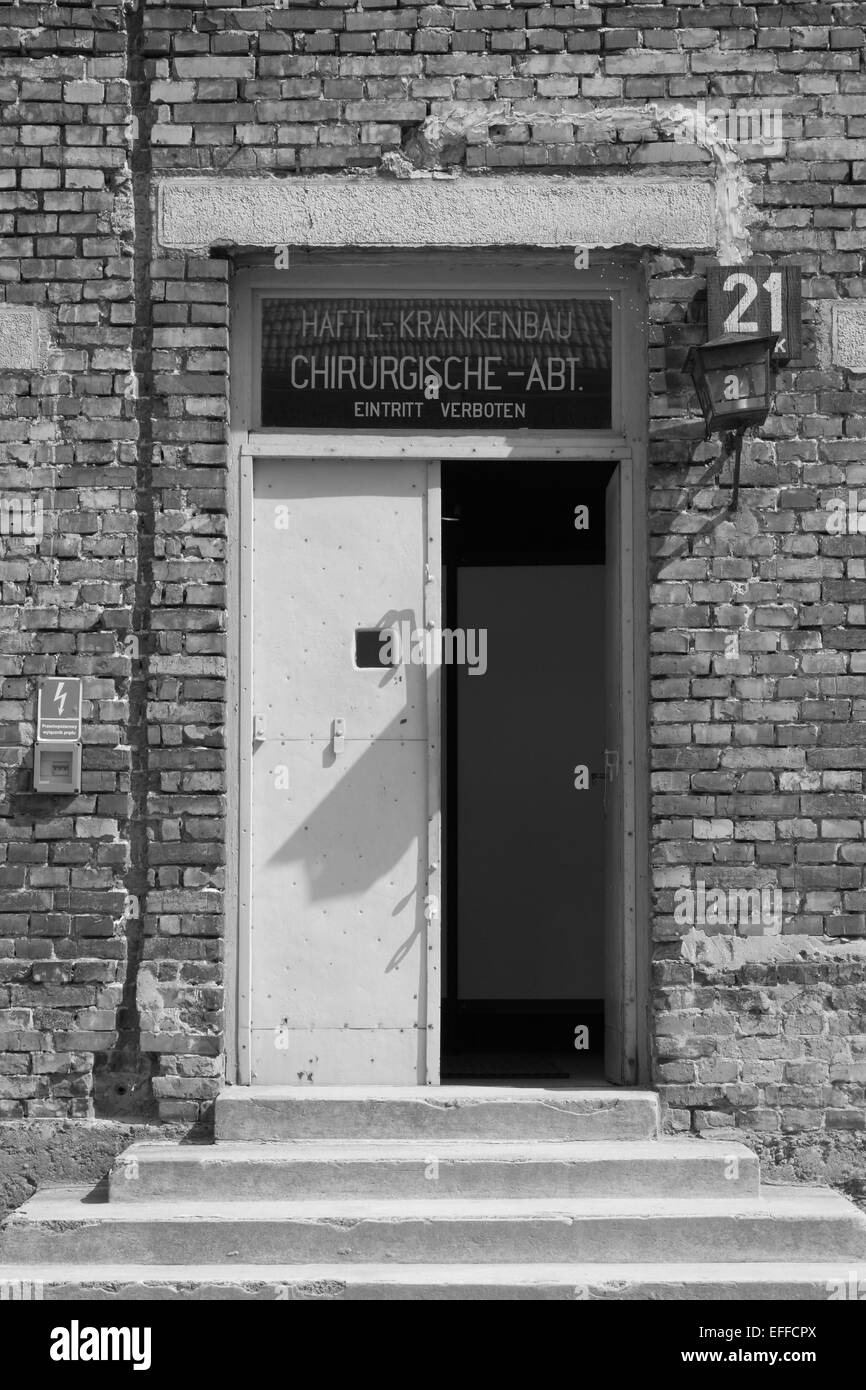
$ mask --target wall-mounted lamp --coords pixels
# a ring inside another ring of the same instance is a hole
[[[764,423],[770,408],[771,378],[771,357],[779,334],[750,334],[736,333],[722,336],[691,348],[685,366],[692,376],[706,424],[707,438],[712,433],[724,434],[726,451],[734,453],[734,476],[730,510],[737,510],[741,454],[744,433],[749,427]]]

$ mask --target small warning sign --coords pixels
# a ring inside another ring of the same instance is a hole
[[[78,741],[81,736],[82,682],[80,678],[47,678],[40,683],[38,695],[37,742]]]

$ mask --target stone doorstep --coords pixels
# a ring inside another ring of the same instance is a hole
[[[116,1161],[109,1176],[110,1202],[127,1204],[161,1199],[259,1200],[398,1197],[439,1198],[468,1196],[509,1197],[700,1196],[726,1198],[759,1193],[758,1157],[743,1144],[724,1144],[689,1138],[588,1142],[439,1140],[361,1141],[227,1142],[211,1145],[142,1142],[131,1145]]]
[[[582,1089],[519,1087],[297,1087],[226,1087],[215,1101],[215,1136],[218,1143],[230,1140],[273,1141],[307,1139],[401,1139],[426,1137],[477,1139],[594,1141],[609,1139],[655,1139],[659,1130],[659,1100],[656,1092],[605,1087]]]
[[[846,1199],[826,1189],[768,1187],[760,1197],[714,1198],[458,1199],[204,1202],[198,1201],[123,1203],[95,1202],[91,1188],[48,1190],[38,1194],[10,1217],[0,1240],[0,1252],[5,1263],[41,1265],[64,1260],[160,1264],[306,1263],[442,1263],[635,1262],[700,1262],[707,1253],[722,1262],[866,1260],[866,1217]]]
[[[504,1087],[388,1088],[227,1088],[216,1101],[218,1141],[212,1145],[136,1142],[117,1159],[107,1188],[77,1187],[41,1191],[10,1217],[0,1237],[0,1285],[12,1286],[12,1297],[54,1299],[382,1300],[519,1299],[820,1299],[852,1297],[866,1273],[866,1217],[848,1200],[827,1189],[759,1185],[757,1157],[745,1145],[688,1138],[657,1138],[659,1102],[655,1092]],[[439,1187],[426,1175],[435,1160]]]

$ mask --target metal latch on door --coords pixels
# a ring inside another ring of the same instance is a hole
[[[604,791],[603,802],[603,811],[607,811],[607,792],[608,786],[619,774],[619,750],[604,748],[604,771],[591,773],[591,783],[602,782]]]
[[[619,766],[619,750],[604,748],[604,772],[591,772],[590,777],[592,783],[607,782],[618,776]]]
[[[341,754],[345,751],[345,719],[341,717],[333,718],[332,725],[332,736],[331,743],[334,756]]]

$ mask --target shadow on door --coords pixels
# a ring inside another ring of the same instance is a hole
[[[612,465],[480,462],[445,464],[443,476],[444,627],[462,634],[475,660],[443,666],[445,693],[445,931],[443,945],[443,1081],[604,1084],[604,969],[605,873],[604,816],[608,790],[605,763],[605,491]]]

